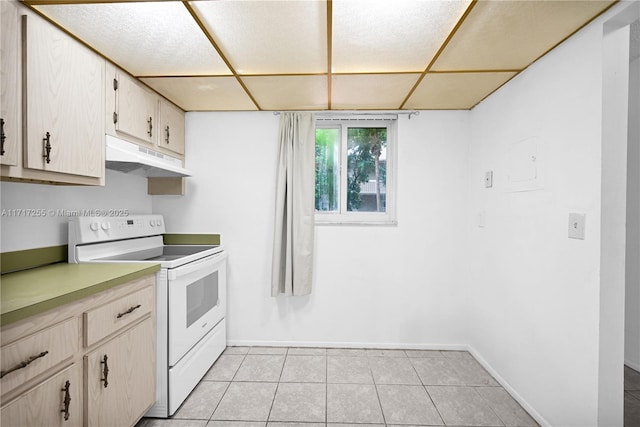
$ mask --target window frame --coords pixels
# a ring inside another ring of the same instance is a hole
[[[397,188],[396,184],[397,174],[397,115],[369,115],[365,116],[335,117],[317,117],[315,129],[340,129],[339,149],[340,153],[339,170],[339,190],[338,211],[315,211],[315,225],[397,225],[396,208]],[[385,212],[357,212],[347,211],[347,175],[348,171],[347,156],[348,143],[347,138],[347,133],[349,128],[375,128],[386,127],[387,131],[385,196],[386,200]]]

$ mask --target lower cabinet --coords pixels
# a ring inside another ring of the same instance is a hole
[[[49,426],[81,427],[83,423],[82,380],[82,367],[78,364],[73,364],[56,375],[31,389],[12,402],[2,408],[0,425],[4,427],[21,427],[28,426],[32,427]]]
[[[56,309],[3,327],[0,332],[1,347],[0,352],[0,389],[1,395],[0,426],[32,427],[49,426],[115,426],[120,427],[133,426],[155,402],[156,359],[155,328],[155,275],[149,275]]]
[[[142,413],[148,409],[149,403],[155,401],[155,364],[148,359],[148,353],[155,351],[154,342],[148,338],[154,336],[152,320],[149,318],[125,333],[104,344],[85,357],[87,396],[86,404],[87,408],[88,424],[98,426],[124,426],[131,425],[137,421]]]

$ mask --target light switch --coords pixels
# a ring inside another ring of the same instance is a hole
[[[585,228],[586,214],[574,213],[569,213],[568,234],[568,238],[579,239],[585,240]]]
[[[478,227],[481,228],[485,228],[486,224],[486,215],[485,211],[481,211],[478,215]]]
[[[485,188],[491,188],[493,184],[493,172],[491,171],[487,171],[485,174]]]

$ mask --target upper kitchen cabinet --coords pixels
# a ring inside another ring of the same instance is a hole
[[[24,168],[94,178],[103,180],[105,163],[104,154],[104,74],[105,60],[63,32],[38,17],[24,15],[22,19],[23,53],[22,73],[23,77],[24,145]]]
[[[16,3],[7,1],[0,1],[0,17],[2,33],[0,40],[0,164],[7,165],[17,165],[18,155],[19,122],[18,113],[19,104],[18,91],[19,31],[18,23],[19,19]]]
[[[107,98],[107,133],[136,143],[142,143],[154,144],[159,127],[156,119],[158,96],[134,78],[111,65],[107,64],[106,94]]]
[[[185,125],[184,112],[133,77],[110,63],[106,64],[106,130],[107,134],[141,145],[158,150],[174,157],[183,159],[185,148]]]
[[[158,146],[179,154],[184,156],[185,148],[185,119],[183,111],[164,99],[160,99],[159,104],[160,128],[160,133],[158,141]]]

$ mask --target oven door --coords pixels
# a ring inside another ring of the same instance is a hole
[[[205,258],[168,270],[169,308],[169,365],[173,366],[201,339],[219,322],[224,318],[226,311],[226,252],[221,252]]]

